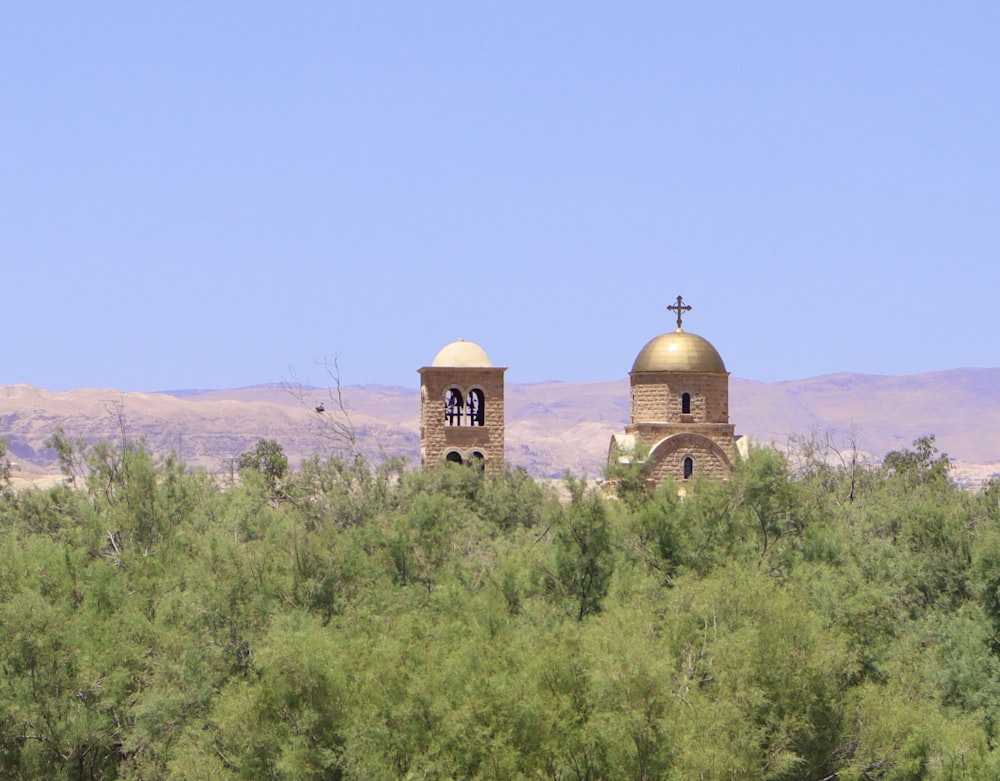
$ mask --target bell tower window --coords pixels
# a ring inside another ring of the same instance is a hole
[[[466,411],[469,426],[483,426],[485,421],[485,401],[483,392],[478,388],[470,391],[467,398],[466,405]]]
[[[688,456],[684,458],[683,467],[683,471],[684,479],[686,480],[691,478],[693,474],[694,463],[692,457]]]
[[[683,392],[681,399],[681,410],[682,414],[691,414],[691,397],[689,392]]]
[[[450,388],[445,395],[445,426],[458,426],[462,425],[463,410],[464,403],[461,391],[456,388]]]

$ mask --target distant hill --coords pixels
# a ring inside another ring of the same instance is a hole
[[[59,425],[72,437],[92,441],[117,437],[123,425],[129,437],[143,439],[154,453],[176,452],[189,465],[216,472],[229,470],[234,459],[261,438],[278,439],[293,462],[315,455],[331,455],[338,443],[329,436],[329,423],[336,420],[337,405],[324,389],[269,384],[228,390],[188,390],[158,393],[121,393],[107,388],[52,392],[24,385],[0,387],[0,434],[9,440],[12,457],[23,471],[45,473],[57,472],[56,456],[42,444]],[[791,437],[832,435],[842,446],[853,440],[871,459],[910,444],[919,436],[935,434],[939,448],[954,459],[958,476],[970,483],[1000,472],[1000,369],[957,369],[902,377],[842,373],[794,381],[764,383],[735,378],[731,382],[730,418],[739,433],[784,447]],[[558,477],[567,470],[596,477],[601,473],[611,435],[621,430],[628,418],[628,380],[614,382],[513,384],[506,388],[508,461],[540,477]],[[417,389],[368,385],[342,389],[361,450],[369,456],[404,455],[417,462],[419,433]],[[314,411],[321,401],[327,411]]]
[[[928,434],[936,435],[938,447],[958,461],[973,463],[995,463],[1000,461],[1000,369],[958,369],[906,376],[883,376],[842,373],[801,380],[766,384],[736,379],[731,386],[731,418],[737,425],[737,431],[748,433],[759,441],[783,442],[790,433],[805,434],[811,431],[834,430],[845,434],[852,431],[862,449],[880,457],[890,450],[909,446],[915,438]]]

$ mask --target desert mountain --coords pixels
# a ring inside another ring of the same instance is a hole
[[[279,440],[293,462],[315,455],[335,454],[341,443],[331,434],[331,423],[343,420],[327,389],[289,387],[278,384],[228,390],[125,393],[101,388],[52,392],[24,385],[0,386],[0,435],[8,439],[12,458],[23,472],[56,473],[55,454],[42,443],[60,426],[72,439],[141,438],[154,453],[176,452],[186,464],[215,472],[228,471],[236,458],[262,438]],[[920,435],[935,434],[939,449],[954,458],[956,475],[970,484],[1000,472],[1000,369],[958,369],[899,377],[842,373],[794,381],[764,383],[735,378],[731,382],[730,416],[738,432],[756,441],[785,446],[791,437],[831,436],[843,447],[853,442],[872,459],[909,444]],[[601,473],[611,435],[621,430],[628,417],[628,382],[510,384],[506,389],[508,462],[541,477],[559,476],[567,470],[596,477]],[[343,388],[351,425],[366,456],[404,455],[417,462],[419,441],[417,389],[370,385]],[[323,402],[325,412],[314,411]]]

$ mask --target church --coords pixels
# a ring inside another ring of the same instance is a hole
[[[653,338],[639,351],[630,371],[630,418],[623,434],[612,435],[607,464],[646,466],[649,481],[658,484],[669,478],[680,486],[698,476],[725,480],[732,474],[734,454],[734,427],[729,421],[729,374],[717,349],[706,339],[683,329],[683,316],[692,309],[680,296],[667,309],[676,314],[676,329]],[[478,464],[490,474],[502,474],[504,454],[504,367],[495,367],[481,346],[461,339],[442,348],[429,365],[420,369],[420,455],[422,468],[443,462]]]
[[[724,480],[731,475],[734,455],[734,427],[729,421],[729,374],[719,353],[709,341],[698,335],[683,330],[683,315],[692,308],[679,295],[675,303],[667,308],[676,312],[676,330],[654,337],[640,351],[630,371],[630,421],[622,436],[612,436],[609,451],[609,463],[635,463],[641,460],[649,465],[649,479],[658,484],[669,477],[679,484],[700,475]]]

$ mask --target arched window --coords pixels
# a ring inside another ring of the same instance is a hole
[[[450,388],[445,395],[445,426],[458,426],[462,425],[463,406],[463,399],[461,391],[456,388]]]
[[[455,451],[451,451],[447,453],[445,459],[447,463],[453,463],[461,465],[463,463],[463,459],[459,453]]]
[[[485,418],[485,404],[483,392],[479,389],[473,389],[468,394],[467,401],[466,412],[470,426],[483,426]]]
[[[689,392],[683,393],[681,398],[682,414],[691,414],[691,397]]]
[[[692,457],[688,456],[689,457],[685,457],[683,464],[683,469],[684,479],[686,480],[691,478],[693,474],[694,463]]]
[[[469,465],[479,471],[485,471],[485,456],[481,451],[474,450],[469,455]]]

